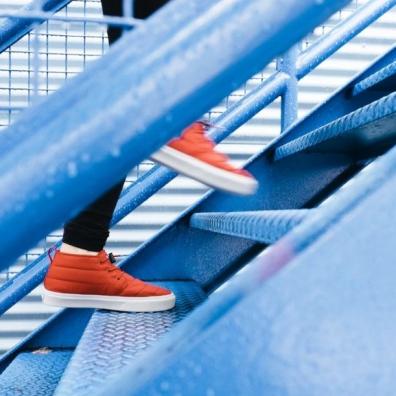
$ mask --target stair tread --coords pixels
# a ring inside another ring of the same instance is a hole
[[[380,154],[393,145],[396,140],[396,130],[394,127],[396,120],[396,92],[395,92],[357,110],[351,113],[302,136],[294,140],[279,146],[275,151],[275,161],[297,153],[310,151],[315,152],[330,152],[350,154],[362,158]]]
[[[45,396],[53,395],[57,385],[67,365],[72,354],[70,350],[52,351],[44,351],[28,352],[20,353],[0,376],[0,394],[3,396],[13,396],[17,395],[26,396],[35,396],[40,395]]]
[[[353,95],[357,95],[374,87],[379,89],[386,88],[390,88],[396,86],[396,62],[393,62],[380,70],[359,82],[354,86],[353,91]]]
[[[303,221],[312,210],[304,209],[298,210],[279,210],[257,211],[235,212],[229,212],[197,213],[193,215],[190,221],[190,225],[196,228],[228,235],[240,237],[266,243],[274,243],[302,221]]]
[[[170,282],[155,282],[162,286],[170,289],[176,294],[176,307],[170,311],[151,313],[127,313],[99,310],[94,313],[85,331],[57,390],[56,395],[88,395],[100,388],[113,376],[117,374],[126,364],[137,357],[187,315],[195,307],[205,299],[206,295],[197,283],[190,281],[174,281]]]

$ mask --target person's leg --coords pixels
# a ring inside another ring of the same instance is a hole
[[[124,183],[124,180],[111,189],[71,220],[64,226],[63,243],[61,251],[68,253],[74,253],[70,246],[85,250],[91,252],[98,252],[103,249],[109,234],[109,228],[113,213]],[[76,252],[82,252],[76,250]]]
[[[135,0],[133,3],[133,17],[140,19],[146,19],[159,9],[164,5],[170,1],[168,0]],[[104,15],[115,16],[123,16],[123,1],[117,0],[101,0]],[[110,45],[112,44],[120,38],[122,34],[122,29],[120,28],[110,26],[108,29],[108,36]]]
[[[257,181],[248,172],[236,168],[232,164],[227,156],[215,150],[215,145],[206,134],[206,128],[205,123],[197,123],[193,124],[182,133],[181,137],[173,140],[156,152],[152,154],[151,159],[172,169],[178,172],[215,188],[238,194],[248,195],[254,193],[257,188]],[[162,6],[168,2],[168,0],[134,0],[134,17],[141,19],[145,19],[151,15]],[[122,15],[122,1],[102,0],[103,12],[107,15],[118,16]],[[109,40],[111,44],[121,36],[122,32],[121,28],[114,28],[110,27],[108,30]]]
[[[43,301],[51,305],[66,307],[77,307],[98,308],[125,311],[160,311],[173,308],[175,304],[175,295],[168,290],[143,282],[127,274],[114,265],[113,257],[102,250],[109,234],[109,225],[124,182],[123,180],[107,192],[65,225],[62,246],[60,251],[56,252],[44,281],[44,288]],[[105,13],[111,15],[121,15],[121,8],[122,0],[102,0]],[[157,9],[154,5],[159,7],[166,1],[153,1],[147,0],[147,4],[152,8],[142,7],[139,15],[146,17]],[[111,45],[122,35],[120,30],[109,28],[109,41]]]
[[[64,228],[63,243],[61,250],[66,253],[82,253],[84,250],[87,254],[98,252],[102,250],[108,237],[110,223],[114,210],[122,189],[125,179],[116,185],[88,207],[66,224]],[[134,0],[134,17],[144,20],[170,0]],[[102,0],[103,13],[106,15],[117,16],[122,16],[123,0]],[[108,31],[109,45],[113,45],[122,35],[122,29],[109,26]]]

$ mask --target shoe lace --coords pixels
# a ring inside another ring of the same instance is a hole
[[[112,276],[118,280],[125,279],[125,274],[120,268],[113,264],[116,262],[116,261],[113,254],[109,252],[108,256],[106,253],[106,258],[104,259],[99,261],[100,263],[106,271],[112,274]]]

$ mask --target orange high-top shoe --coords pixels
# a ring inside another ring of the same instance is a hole
[[[196,122],[186,129],[183,133],[180,138],[175,139],[152,155],[152,159],[178,172],[212,187],[234,193],[244,195],[252,194],[257,190],[258,183],[250,173],[242,169],[235,168],[230,162],[227,156],[215,150],[215,145],[211,139],[206,136],[206,124],[202,122]]]
[[[114,265],[105,251],[99,252],[97,256],[91,256],[68,254],[57,251],[46,276],[44,282],[43,302],[50,305],[66,307],[96,308],[132,312],[148,312],[168,310],[175,306],[175,297],[173,293],[166,289],[149,284],[135,278],[124,272]]]

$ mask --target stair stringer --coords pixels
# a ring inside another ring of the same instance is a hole
[[[165,227],[154,237],[143,245],[129,258],[121,264],[125,269],[147,279],[165,280],[174,279],[189,279],[196,280],[208,291],[215,288],[263,249],[264,245],[246,241],[240,242],[238,238],[222,236],[218,239],[202,237],[203,231],[196,230],[196,235],[190,234],[187,224],[192,214],[199,211],[288,209],[304,207],[312,202],[331,185],[354,167],[352,159],[347,156],[335,155],[328,156],[315,154],[303,155],[290,161],[284,160],[269,170],[272,165],[272,154],[275,148],[286,140],[298,137],[319,125],[320,119],[325,115],[338,116],[367,103],[376,98],[378,93],[374,92],[367,96],[363,95],[357,99],[351,97],[350,93],[355,83],[373,73],[396,59],[396,48],[393,49],[377,60],[368,68],[281,136],[274,141],[247,165],[247,169],[255,173],[263,185],[255,196],[248,198],[238,198],[218,192],[210,192],[201,200],[186,211],[173,223]],[[1,370],[20,352],[31,348],[59,346],[62,342],[58,328],[65,328],[73,319],[75,336],[71,337],[75,346],[90,315],[84,316],[79,326],[79,310],[66,309],[52,317],[42,326],[6,354],[0,361]],[[197,266],[191,270],[185,256],[179,258],[179,263],[183,258],[182,266],[175,269],[166,254],[160,257],[167,261],[163,263],[152,259],[151,264],[143,262],[150,255],[149,250],[159,248],[163,251],[173,249],[173,237],[179,241],[184,239],[184,243],[188,243],[190,249],[195,242],[200,244],[207,242],[211,255],[200,255],[197,249],[194,259]],[[310,166],[315,168],[308,176],[307,185],[299,196],[294,197],[290,194],[293,185],[287,186],[288,181],[306,171]],[[209,264],[217,263],[220,257],[222,262],[208,278],[205,274]],[[232,245],[232,251],[228,250],[224,258],[215,245],[224,243],[224,247]],[[285,177],[285,182],[266,190],[275,177]],[[259,196],[264,192],[265,196],[263,201]],[[198,263],[202,257],[206,258],[202,263]],[[176,234],[180,231],[184,236]],[[164,274],[158,274],[164,269]],[[282,201],[277,198],[283,197]]]
[[[394,334],[396,330],[396,300],[394,254],[394,226],[396,219],[394,200],[396,189],[396,148],[379,159],[324,205],[311,217],[292,231],[266,254],[253,261],[245,274],[204,304],[171,334],[165,338],[139,361],[127,368],[98,395],[103,396],[110,390],[119,396],[132,395],[176,394],[182,390],[187,394],[249,395],[266,393],[292,396],[325,394],[331,396],[356,396],[364,394],[393,395],[396,382],[394,371],[396,356],[394,345]]]

